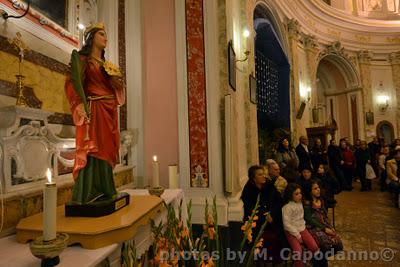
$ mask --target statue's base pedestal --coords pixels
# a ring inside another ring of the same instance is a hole
[[[128,240],[135,236],[140,226],[150,224],[150,219],[154,219],[158,214],[164,210],[163,201],[160,197],[145,195],[136,196],[130,195],[130,205],[129,205],[109,215],[102,217],[65,217],[65,206],[57,206],[57,233],[65,233],[69,235],[68,245],[79,243],[84,248],[91,249],[95,249]],[[17,232],[16,238],[18,242],[25,243],[35,239],[43,234],[43,213],[39,213],[20,220],[16,228]]]
[[[77,204],[74,204],[70,202],[65,205],[65,217],[99,217],[111,214],[128,205],[129,205],[130,199],[129,194],[124,192],[120,192],[113,198],[108,200],[98,201],[91,203],[81,205]]]

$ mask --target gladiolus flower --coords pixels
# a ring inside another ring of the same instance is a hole
[[[213,219],[211,215],[212,214],[208,214],[208,216],[207,221],[208,225],[213,225],[214,224]]]
[[[241,227],[242,232],[243,231],[246,231],[247,225],[247,220]]]
[[[247,233],[247,240],[250,242],[252,242],[252,231],[250,228],[249,231]]]
[[[213,267],[214,265],[213,260],[212,262],[212,258],[210,258],[206,260],[202,260],[200,267]]]
[[[187,227],[184,227],[181,232],[180,234],[182,238],[186,238],[189,237],[189,231]]]
[[[215,239],[215,236],[216,232],[214,227],[209,227],[208,232],[209,239],[211,239],[211,240]]]

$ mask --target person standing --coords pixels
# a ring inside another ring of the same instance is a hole
[[[330,139],[330,144],[328,147],[328,154],[329,164],[341,186],[341,190],[351,190],[351,188],[348,184],[343,173],[343,171],[342,167],[344,164],[343,155],[341,149],[335,144],[335,140],[333,138],[331,141]]]
[[[308,139],[306,136],[301,136],[299,139],[299,144],[296,148],[296,153],[299,160],[299,167],[298,165],[299,171],[300,171],[304,169],[308,169],[312,171],[313,170],[313,166],[311,160],[311,155],[309,150],[308,147],[309,140]]]
[[[344,162],[342,166],[343,173],[348,187],[349,187],[349,190],[352,190],[352,183],[354,174],[354,170],[355,160],[354,155],[345,139],[341,139],[340,142],[340,148],[343,156],[343,160]]]
[[[292,148],[288,139],[286,138],[282,138],[284,139],[281,139],[278,146],[278,150],[276,156],[276,161],[279,165],[281,170],[284,174],[287,170],[288,163],[289,165],[295,165],[297,170],[298,163],[298,159],[296,153]],[[294,163],[292,164],[289,163],[290,161],[294,161]]]
[[[319,165],[325,165],[328,163],[327,158],[327,153],[326,148],[322,146],[322,143],[320,139],[318,138],[316,138],[314,142],[314,145],[311,151],[311,154],[312,164],[314,168],[318,168]]]
[[[370,143],[368,143],[368,147],[370,154],[370,163],[373,168],[375,173],[378,173],[379,171],[378,158],[380,150],[380,146],[381,147],[378,139],[375,135]]]
[[[361,141],[361,144],[359,149],[355,151],[356,165],[356,170],[360,178],[361,182],[361,191],[370,191],[371,189],[371,181],[368,179],[366,179],[366,164],[372,162],[370,161],[371,157],[371,154],[367,146],[367,145],[366,141]]]

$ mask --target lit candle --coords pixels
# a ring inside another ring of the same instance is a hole
[[[48,241],[52,240],[56,238],[56,217],[57,195],[57,189],[56,184],[52,181],[52,177],[50,169],[47,169],[46,176],[47,174],[47,182],[45,185],[43,197],[44,198],[43,203],[43,240]]]
[[[168,169],[169,171],[169,188],[172,189],[177,189],[178,187],[177,170],[177,165],[170,165]]]
[[[157,156],[153,156],[152,168],[153,180],[153,187],[159,187],[160,184],[159,179],[159,167],[157,159]]]

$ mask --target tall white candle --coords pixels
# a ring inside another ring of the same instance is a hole
[[[57,196],[57,189],[56,184],[52,181],[51,172],[48,168],[47,170],[47,177],[48,181],[45,185],[43,197],[44,198],[43,203],[43,240],[48,241],[52,240],[56,238],[56,218]]]
[[[159,178],[159,167],[157,159],[157,156],[153,156],[152,168],[153,182],[153,187],[159,187],[160,183]]]
[[[169,188],[172,189],[177,189],[179,185],[178,186],[178,182],[177,169],[178,169],[177,165],[169,165],[169,169],[168,167],[169,173]]]

